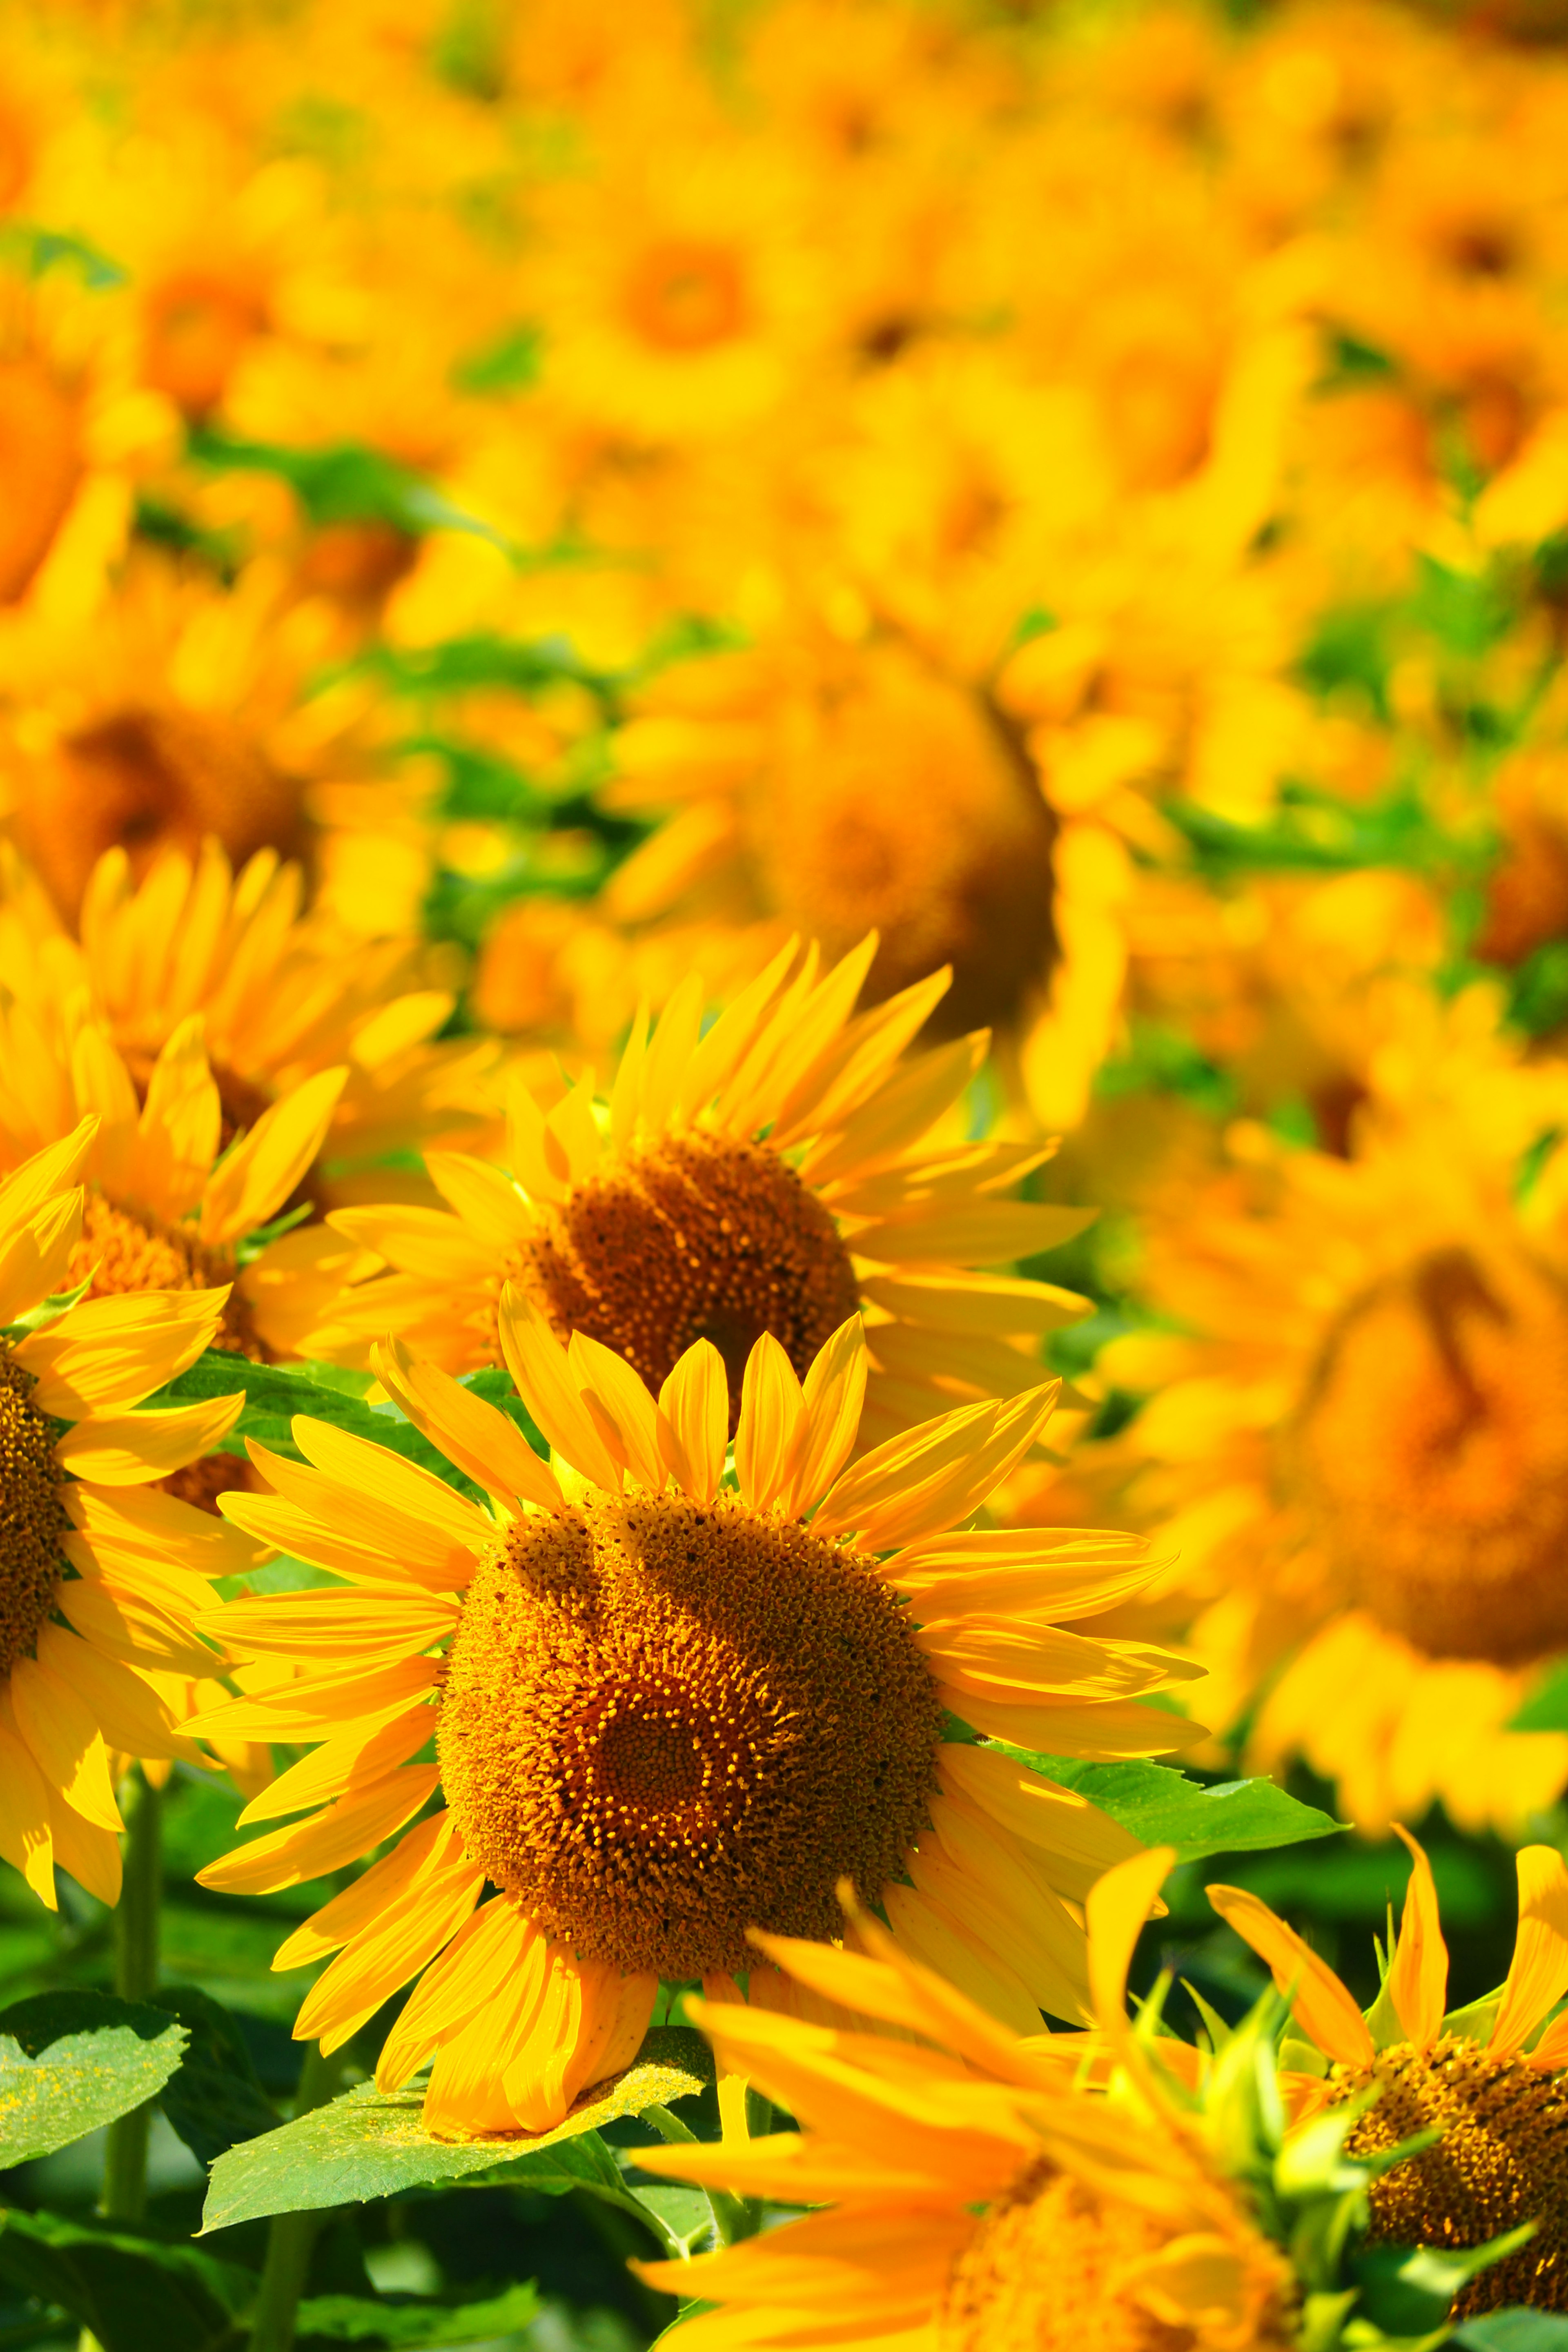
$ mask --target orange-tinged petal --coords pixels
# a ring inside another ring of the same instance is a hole
[[[453,1632],[460,1612],[447,1595],[416,1591],[407,1595],[318,1588],[306,1592],[291,1591],[254,1595],[222,1603],[203,1612],[197,1620],[198,1629],[238,1655],[274,1654],[316,1663],[325,1667],[359,1659],[367,1667],[430,1648]]]
[[[1269,1967],[1278,1989],[1291,2000],[1296,2021],[1311,2041],[1331,2058],[1348,2065],[1370,2068],[1375,2053],[1365,2020],[1342,1981],[1299,1936],[1252,1893],[1237,1888],[1212,1884],[1206,1890],[1213,1907]]]
[[[342,1486],[364,1488],[353,1500],[363,1509],[370,1498],[380,1501],[403,1517],[437,1532],[454,1544],[479,1549],[494,1539],[494,1526],[485,1514],[440,1477],[387,1448],[309,1416],[295,1415],[290,1423],[294,1441],[309,1463]]]
[[[531,1919],[505,1896],[489,1901],[467,1921],[448,1947],[426,1969],[384,2046],[376,2068],[376,2084],[383,2091],[399,2088],[434,2052],[451,2040],[525,1967],[542,1970],[546,1941]]]
[[[383,1905],[374,1918],[333,1959],[305,1997],[293,2029],[294,2039],[320,2038],[324,2054],[343,2044],[387,1999],[448,1944],[472,1912],[485,1884],[485,1874],[463,1858],[448,1870],[422,1880]]]
[[[1061,1386],[1054,1380],[999,1405],[990,1402],[938,1417],[872,1451],[841,1477],[823,1503],[816,1526],[824,1535],[858,1530],[863,1546],[879,1550],[910,1543],[956,1524],[980,1506],[1026,1454],[1054,1410]]]
[[[208,1291],[144,1293],[83,1300],[53,1328],[30,1335],[13,1349],[14,1357],[38,1381],[34,1400],[44,1412],[73,1421],[130,1406],[186,1369],[213,1340],[230,1291],[226,1285]]]
[[[367,1673],[358,1666],[333,1675],[298,1679],[205,1707],[188,1720],[184,1729],[197,1736],[252,1739],[273,1743],[320,1740],[342,1725],[395,1712],[436,1686],[442,1670],[439,1660],[418,1655]]]
[[[236,1826],[246,1826],[321,1805],[383,1780],[388,1772],[415,1756],[436,1731],[437,1712],[423,1699],[373,1727],[359,1724],[330,1739],[276,1777],[241,1811]]]
[[[7,1721],[0,1721],[0,1856],[18,1869],[35,1894],[51,1910],[58,1908],[54,1882],[54,1851],[47,1786],[43,1774],[27,1746]]]
[[[1514,1952],[1498,2015],[1486,2047],[1494,2057],[1506,2057],[1519,2051],[1536,2024],[1568,1990],[1568,1871],[1556,1849],[1534,1844],[1521,1850],[1515,1859],[1519,1887],[1519,1920]]]
[[[514,1912],[513,1942],[516,1953],[492,1994],[437,2051],[425,2099],[424,2120],[427,2130],[458,2137],[516,2130],[516,2113],[503,2084],[507,2070],[527,2054],[549,1998],[563,1948],[551,1945],[531,1920]]]
[[[1389,1966],[1386,1989],[1406,2039],[1420,2052],[1436,2040],[1447,2007],[1448,1956],[1441,1930],[1436,1895],[1429,1861],[1418,1842],[1397,1822],[1394,1829],[1411,1853],[1413,1867],[1405,1899],[1399,1932]]]
[[[78,1184],[95,1141],[100,1122],[94,1114],[83,1117],[70,1133],[36,1153],[0,1181],[0,1241],[7,1240],[27,1224],[38,1209],[60,1193],[68,1193]]]
[[[723,1476],[729,1414],[728,1381],[722,1359],[710,1341],[701,1339],[683,1353],[661,1388],[658,1400],[659,1448],[673,1477],[692,1499],[704,1506],[710,1502]]]
[[[471,1155],[435,1150],[425,1154],[426,1170],[437,1188],[470,1233],[504,1261],[532,1237],[538,1225],[536,1214],[511,1180],[500,1170]]]

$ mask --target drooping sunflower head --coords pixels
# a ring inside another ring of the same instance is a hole
[[[653,2171],[814,2211],[681,2269],[682,2290],[713,2307],[688,2323],[694,2352],[784,2351],[832,2329],[846,2342],[913,2341],[961,2352],[1285,2352],[1289,2346],[1380,2345],[1417,2324],[1440,2328],[1447,2297],[1500,2250],[1477,2247],[1396,2272],[1392,2296],[1358,2258],[1368,2239],[1368,2193],[1402,2177],[1389,2152],[1346,2152],[1366,2099],[1291,2128],[1273,2092],[1273,2053],[1286,2004],[1270,1994],[1238,2028],[1199,2051],[1169,2037],[1151,2003],[1135,2028],[1126,2019],[1125,1979],[1132,1948],[1172,1853],[1160,1848],[1110,1871],[1088,1898],[1096,2036],[1016,2041],[852,1907],[843,1950],[758,1937],[773,1967],[817,1999],[815,2017],[703,2001],[696,2011],[725,2072],[751,2080],[797,2118],[800,2128],[762,2139],[658,2150],[647,2159]],[[869,2037],[874,2024],[907,2037],[895,2051]],[[660,2287],[675,2284],[674,2264],[642,2269]]]
[[[1428,2133],[1438,2137],[1370,2184],[1373,2240],[1459,2253],[1474,2252],[1529,2224],[1533,2233],[1469,2279],[1455,2281],[1454,2318],[1521,2303],[1558,2312],[1568,2306],[1568,2087],[1561,2072],[1568,2056],[1568,2032],[1551,2014],[1568,1986],[1568,1871],[1554,1849],[1533,1845],[1519,1853],[1520,1924],[1508,1980],[1489,2000],[1447,2014],[1447,1960],[1430,1866],[1418,1843],[1401,1829],[1414,1864],[1380,1999],[1364,2016],[1328,1967],[1258,1898],[1233,1887],[1210,1887],[1215,1908],[1268,1964],[1278,1987],[1293,2000],[1298,2040],[1286,2045],[1286,2095],[1299,2116],[1352,2108],[1347,2151],[1378,2158]]]
[[[1163,1752],[1200,1734],[1142,1697],[1184,1678],[1181,1663],[1142,1644],[1100,1641],[1043,1622],[1094,1613],[1153,1574],[1142,1547],[1124,1538],[953,1531],[1031,1444],[1054,1401],[1054,1383],[946,1414],[852,1460],[868,1372],[863,1331],[850,1317],[798,1379],[782,1346],[764,1333],[748,1356],[731,1464],[726,1370],[711,1342],[697,1341],[654,1395],[624,1360],[578,1331],[564,1349],[521,1292],[509,1286],[499,1306],[500,1340],[518,1395],[552,1448],[548,1465],[504,1412],[393,1339],[374,1351],[377,1376],[408,1418],[491,1503],[488,1512],[398,1455],[302,1418],[293,1425],[304,1465],[252,1448],[273,1494],[225,1496],[225,1516],[346,1579],[345,1589],[232,1601],[202,1622],[234,1652],[294,1658],[304,1677],[203,1716],[206,1729],[249,1738],[330,1738],[250,1810],[258,1821],[330,1798],[326,1811],[239,1850],[204,1874],[209,1885],[259,1892],[373,1847],[438,1791],[443,1808],[289,1947],[289,1961],[346,1944],[301,2011],[297,2032],[340,2042],[403,1977],[433,1961],[384,2058],[382,2080],[398,2084],[436,2051],[426,2116],[440,2128],[542,2126],[602,2061],[595,2033],[641,2031],[658,1979],[727,1981],[754,1969],[751,1928],[825,1939],[838,1933],[840,1885],[883,1906],[903,1945],[947,1969],[1020,2032],[1087,2010],[1079,1902],[1106,1864],[1132,1849],[1125,1832],[1018,1760],[1023,1746],[1100,1755]],[[539,2003],[572,1983],[575,2021]],[[406,1762],[433,1736],[433,1762]]]
[[[521,1078],[512,1086],[505,1168],[440,1153],[426,1160],[450,1216],[391,1208],[334,1212],[332,1223],[393,1269],[341,1299],[318,1345],[360,1357],[387,1329],[410,1338],[456,1372],[497,1360],[499,1292],[510,1279],[563,1338],[576,1330],[614,1351],[656,1391],[699,1339],[716,1347],[728,1374],[731,1431],[738,1425],[746,1363],[763,1333],[776,1339],[799,1380],[849,1314],[866,1314],[871,1356],[865,1439],[923,1419],[947,1402],[1019,1393],[1036,1379],[1039,1335],[1085,1309],[1068,1292],[1010,1276],[969,1271],[1053,1245],[1089,1221],[1083,1213],[996,1197],[1045,1155],[1039,1147],[963,1141],[952,1113],[984,1050],[981,1035],[914,1057],[904,1051],[943,993],[942,972],[856,1016],[851,1010],[878,950],[875,934],[819,978],[816,955],[785,948],[705,1031],[700,982],[683,982],[653,1030],[639,1017],[605,1105],[595,1104],[592,1075],[547,1110]]]
[[[99,1123],[90,1117],[0,1180],[0,1853],[53,1908],[57,1862],[100,1900],[117,1900],[121,1872],[110,1757],[196,1758],[176,1727],[176,1692],[217,1664],[192,1630],[209,1578],[248,1567],[255,1551],[238,1534],[153,1487],[217,1445],[244,1402],[241,1395],[142,1413],[133,1407],[187,1367],[216,1335],[227,1286],[70,1299],[71,1270],[82,1223],[81,1176]]]

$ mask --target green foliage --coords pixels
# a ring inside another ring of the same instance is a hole
[[[208,425],[192,430],[190,456],[215,470],[267,472],[289,484],[310,522],[318,528],[346,524],[382,524],[414,538],[441,528],[480,537],[504,548],[508,543],[491,528],[458,508],[416,473],[382,451],[353,442],[304,448],[243,438]]]
[[[492,341],[458,360],[451,372],[451,381],[455,390],[475,396],[497,396],[531,388],[539,380],[543,340],[540,329],[531,322],[521,321],[501,331]]]
[[[0,229],[0,261],[19,268],[29,278],[37,278],[52,268],[64,266],[75,271],[89,292],[102,292],[119,288],[128,283],[128,271],[85,238],[31,223],[12,219]]]
[[[1344,1826],[1265,1778],[1207,1786],[1170,1767],[1142,1762],[1093,1763],[1008,1748],[1022,1762],[1061,1785],[1076,1790],[1149,1845],[1168,1844],[1175,1848],[1178,1861],[1190,1862],[1220,1853],[1273,1848],[1331,1835]]]
[[[1513,2305],[1468,2321],[1450,2340],[1459,2352],[1568,2352],[1568,2315]]]
[[[122,2012],[130,2007],[99,1993],[48,1993],[0,2011],[0,2169],[51,2153],[146,2102],[164,2088],[180,2065],[188,2037],[164,2012],[150,2012],[150,2023],[126,2021]]]
[[[0,2234],[0,2276],[25,2293],[60,2308],[96,2337],[106,2352],[236,2352],[244,2338],[236,2323],[255,2296],[254,2273],[188,2243],[172,2242],[117,2223],[13,2210],[5,2212]]]
[[[534,2138],[500,2137],[455,2143],[436,2138],[423,2126],[421,2088],[387,2095],[368,2084],[221,2158],[214,2166],[204,2221],[206,2232],[261,2216],[360,2201],[432,2183],[501,2179],[552,2197],[581,2189],[619,2204],[628,2201],[619,2170],[598,2132],[605,2123],[700,2093],[712,2077],[712,2063],[700,2036],[688,2030],[666,2028],[649,2034],[635,2064],[578,2105],[561,2126]]]
[[[342,2294],[304,2297],[298,2307],[297,2336],[375,2347],[433,2347],[449,2344],[473,2345],[524,2329],[538,2314],[539,2296],[532,2284],[510,2286],[500,2294],[469,2299],[384,2295],[373,2300]]]

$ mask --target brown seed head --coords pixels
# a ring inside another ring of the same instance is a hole
[[[7,1345],[0,1339],[0,1680],[8,1676],[17,1658],[27,1651],[50,1614],[62,1571],[61,1543],[70,1525],[58,1492],[61,1475],[56,1458],[53,1433],[48,1419],[31,1400],[37,1380],[16,1363]]]
[[[733,1429],[746,1359],[763,1331],[776,1337],[802,1378],[826,1339],[857,1309],[858,1294],[851,1262],[831,1215],[784,1161],[762,1144],[685,1133],[626,1153],[606,1172],[575,1187],[563,1206],[549,1210],[514,1276],[563,1335],[578,1328],[620,1353],[656,1391],[688,1348],[704,1337],[719,1349],[729,1373]]]
[[[1516,2304],[1568,2312],[1568,2092],[1562,2079],[1532,2069],[1521,2057],[1494,2058],[1480,2045],[1462,2036],[1445,2034],[1423,2053],[1402,2042],[1378,2053],[1370,2071],[1335,2068],[1332,2079],[1338,2097],[1350,2097],[1373,2079],[1384,2085],[1378,2102],[1354,2125],[1346,2145],[1352,2154],[1386,2149],[1435,2125],[1442,2126],[1442,2139],[1372,2184],[1373,2237],[1407,2246],[1471,2249],[1531,2220],[1538,2221],[1537,2234],[1521,2250],[1481,2273],[1464,2288],[1452,2307],[1456,2320]]]
[[[437,1748],[446,1794],[468,1851],[495,1882],[584,1956],[674,1979],[749,1968],[748,1926],[829,1939],[842,1929],[836,1886],[846,1874],[873,1901],[898,1873],[926,1817],[941,1720],[934,1685],[903,1611],[869,1563],[781,1519],[754,1514],[724,1495],[708,1508],[670,1496],[591,1498],[579,1508],[520,1522],[480,1568],[466,1597],[443,1695]]]

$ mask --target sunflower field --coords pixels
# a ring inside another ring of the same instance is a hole
[[[1432,2352],[1568,2351],[1568,0],[0,0],[0,2352]]]

